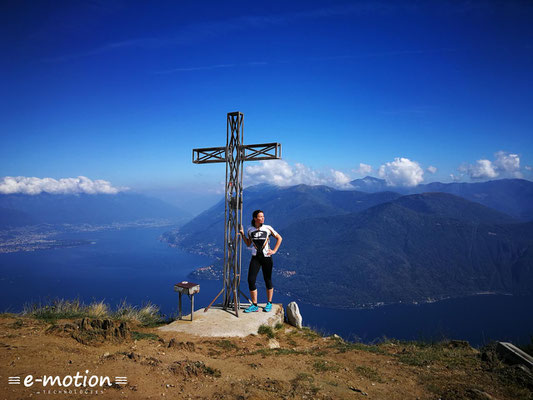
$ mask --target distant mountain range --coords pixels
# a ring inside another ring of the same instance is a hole
[[[191,217],[186,212],[159,200],[142,195],[130,193],[106,194],[94,194],[61,195],[42,193],[37,195],[14,194],[0,195],[0,230],[19,226],[39,224],[79,224],[83,223],[94,224],[107,224],[115,222],[129,222],[147,219],[166,219],[176,222],[180,222]]]
[[[368,176],[362,179],[358,179],[350,182],[356,190],[371,193],[380,192],[386,190],[391,190],[403,194],[410,194],[432,192],[440,192],[453,194],[479,203],[503,212],[522,220],[533,220],[533,183],[529,181],[520,179],[504,179],[492,181],[475,183],[446,183],[435,182],[416,186],[411,188],[401,187],[392,187],[387,185],[385,180]]]
[[[358,307],[381,302],[422,301],[487,292],[522,294],[533,292],[533,223],[530,218],[533,201],[533,182],[517,179],[468,184],[434,184],[424,185],[432,192],[404,195],[393,192],[342,191],[323,186],[302,185],[285,188],[261,185],[246,189],[244,214],[247,218],[255,208],[265,210],[266,223],[274,226],[284,238],[282,248],[276,256],[276,287],[306,302],[338,307]],[[220,257],[222,251],[224,204],[220,202],[179,229],[166,233],[165,238],[170,244]],[[249,253],[245,252],[243,274],[246,275]],[[381,184],[372,179],[367,185]],[[451,191],[459,191],[464,197],[458,196]]]

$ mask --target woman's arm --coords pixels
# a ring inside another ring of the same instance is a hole
[[[276,253],[280,246],[282,241],[282,239],[281,235],[277,234],[276,235],[272,235],[276,238],[276,244],[273,250],[269,250],[268,255],[271,255]]]
[[[245,236],[244,231],[242,226],[241,224],[239,232],[241,235],[243,240],[248,247],[251,246],[252,242],[251,239]]]

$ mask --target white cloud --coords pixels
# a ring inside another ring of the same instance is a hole
[[[21,177],[11,177],[7,176],[0,180],[0,194],[13,194],[18,193],[22,194],[35,195],[45,192],[52,194],[115,194],[127,188],[114,188],[110,182],[103,180],[92,180],[86,177],[80,176],[76,178],[63,178],[58,180],[51,178]]]
[[[369,165],[364,163],[360,163],[358,169],[353,170],[353,172],[357,173],[363,176],[367,176],[368,175],[373,171],[372,166]]]
[[[473,165],[465,166],[461,167],[460,170],[468,173],[472,179],[481,179],[494,178],[498,176],[499,174],[492,162],[490,160],[483,159],[475,161],[477,163]]]
[[[477,160],[474,165],[463,165],[458,168],[459,171],[466,173],[470,176],[470,178],[475,180],[480,179],[490,179],[498,177],[510,177],[521,178],[522,174],[520,170],[520,158],[518,155],[502,151],[495,152],[495,160],[491,161],[486,159]]]
[[[498,151],[500,152],[495,153],[496,159],[494,162],[494,164],[500,173],[505,174],[503,175],[518,177],[516,178],[522,177],[520,170],[520,158],[517,154],[513,154],[502,151]]]
[[[344,187],[350,184],[351,179],[347,175],[340,171],[331,169],[330,172],[333,178],[334,186],[339,187]]]
[[[382,178],[384,178],[388,186],[406,186],[410,187],[415,186],[422,182],[424,178],[423,177],[424,172],[420,166],[416,161],[412,161],[406,158],[395,158],[394,161],[381,165],[377,174]]]
[[[433,166],[428,166],[426,170],[428,170],[426,171],[432,174],[435,174],[437,170],[437,168]]]
[[[325,185],[340,188],[352,188],[350,184],[350,177],[340,171],[332,169],[326,172],[321,172],[310,168],[300,163],[296,163],[292,165],[282,159],[275,161],[261,161],[252,165],[246,165],[244,172],[244,179],[247,186],[262,183],[267,183],[279,186],[288,186],[300,184],[315,185]]]
[[[531,171],[533,168],[533,167],[529,166],[525,166],[525,169],[529,171]]]

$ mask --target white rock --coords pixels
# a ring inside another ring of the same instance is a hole
[[[302,317],[300,313],[299,308],[296,302],[291,302],[287,305],[286,310],[287,321],[290,325],[294,326],[298,328],[302,328]]]
[[[280,346],[279,342],[275,339],[270,339],[268,343],[268,347],[269,349],[273,349],[280,348]]]

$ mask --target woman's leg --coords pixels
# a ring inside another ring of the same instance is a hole
[[[250,293],[251,300],[253,304],[257,304],[257,293],[256,282],[257,276],[261,267],[260,263],[254,255],[250,262],[248,274],[248,281]]]
[[[268,302],[272,302],[273,293],[272,274],[273,266],[273,262],[271,257],[265,257],[263,260],[262,264],[262,268],[263,276],[265,283],[267,291],[267,298]]]

